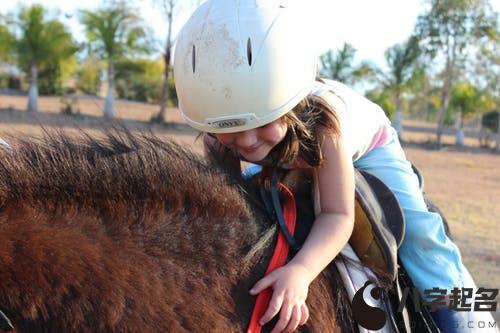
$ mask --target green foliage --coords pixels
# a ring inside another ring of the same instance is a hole
[[[396,107],[392,99],[390,94],[385,90],[382,90],[374,89],[367,92],[366,97],[373,102],[378,105],[384,110],[386,114],[389,119],[392,119],[395,113],[396,109]]]
[[[343,47],[336,52],[330,50],[321,55],[320,54],[319,74],[324,77],[346,83],[347,84],[352,84],[359,79],[368,78],[373,75],[373,68],[367,63],[363,63],[357,66],[353,65],[356,50],[353,46],[347,43],[344,43]]]
[[[387,64],[389,68],[389,72],[383,75],[383,85],[394,93],[400,93],[410,81],[413,76],[414,66],[420,54],[420,50],[416,38],[410,37],[405,43],[397,44],[386,50],[385,57]]]
[[[39,68],[38,77],[38,90],[41,95],[60,95],[63,91],[61,76],[61,68],[59,64],[55,62],[49,62],[44,64]]]
[[[0,73],[0,89],[3,88],[7,88],[8,85],[9,75],[2,73]]]
[[[500,32],[497,25],[497,30],[490,31],[489,35],[492,36],[480,46],[476,57],[470,57],[472,70],[469,77],[474,84],[479,87],[495,102],[495,106],[491,109],[500,109],[500,51]]]
[[[21,78],[15,75],[4,73],[0,73],[0,88],[7,88],[16,90],[20,90],[21,88]]]
[[[40,5],[33,5],[29,7],[22,7],[14,24],[12,34],[14,37],[11,44],[19,66],[25,71],[28,76],[32,75],[31,68],[36,67],[40,85],[39,89],[42,94],[52,94],[61,92],[63,79],[68,76],[71,69],[70,63],[75,63],[74,56],[79,48],[72,39],[71,35],[63,24],[56,19],[48,20],[46,10]]]
[[[347,82],[352,72],[353,63],[356,51],[356,49],[351,45],[347,43],[344,43],[343,47],[336,52],[330,50],[320,56],[320,74],[325,77],[343,82]]]
[[[13,60],[13,50],[14,37],[7,27],[2,21],[3,21],[1,17],[0,18],[0,61],[4,61],[9,62]]]
[[[491,110],[492,105],[492,101],[484,94],[481,91],[471,84],[466,82],[467,83],[460,83],[455,85],[452,90],[452,94],[449,107],[450,111],[460,113],[464,116],[476,114],[485,112]]]
[[[61,109],[61,113],[68,115],[75,115],[80,113],[80,111],[77,106],[78,102],[76,96],[73,96],[70,98],[65,94],[64,93],[60,99],[60,101],[62,105]]]
[[[443,67],[441,71],[443,83],[443,96],[447,99],[449,95],[446,92],[451,85],[458,80],[463,80],[464,75],[467,68],[466,63],[472,59],[477,59],[478,50],[485,50],[485,45],[497,40],[492,44],[498,46],[498,14],[493,10],[488,0],[427,0],[430,9],[418,16],[414,34],[419,40],[419,44],[427,57],[431,59],[438,57]],[[490,45],[489,50],[495,50],[495,46]],[[447,105],[445,100],[442,105]]]
[[[161,60],[140,59],[136,60],[123,59],[115,63],[116,77],[116,90],[119,97],[122,98],[131,100],[147,102],[159,102],[159,96],[162,83],[163,64]]]
[[[419,40],[419,45],[429,59],[437,58],[443,67],[440,71],[442,79],[440,96],[442,100],[438,115],[438,125],[436,131],[438,146],[441,142],[442,126],[445,120],[450,121],[449,104],[451,100],[451,90],[453,83],[463,79],[466,68],[467,59],[473,57],[473,53],[479,48],[484,41],[490,39],[490,30],[497,30],[497,14],[492,11],[488,0],[427,0],[428,9],[418,16],[414,34]]]
[[[169,75],[168,85],[169,87],[169,101],[170,105],[174,106],[178,106],[178,100],[177,93],[175,87],[175,81],[173,77],[173,75]]]
[[[92,59],[87,59],[80,67],[77,72],[77,89],[84,93],[93,95],[97,95],[101,84],[101,80],[100,75],[102,66],[96,61]]]
[[[406,42],[395,45],[386,50],[385,55],[386,62],[388,66],[388,70],[384,71],[378,68],[372,69],[376,76],[376,81],[380,90],[373,90],[368,95],[379,104],[384,104],[387,109],[386,112],[392,117],[392,109],[403,111],[404,100],[402,95],[409,89],[411,81],[414,76],[416,65],[420,52],[416,38],[409,38]]]
[[[32,5],[34,6],[21,8],[17,24],[21,34],[15,43],[17,57],[21,66],[28,71],[31,64],[56,63],[73,56],[78,51],[78,47],[73,41],[70,34],[61,22],[54,20],[46,20],[46,10],[40,5]]]
[[[123,57],[137,54],[148,53],[152,47],[147,37],[148,33],[141,19],[135,14],[135,10],[127,5],[123,2],[114,2],[107,6],[94,11],[88,10],[84,10],[80,11],[80,18],[81,22],[85,27],[85,31],[89,44],[91,52],[97,54],[100,58],[114,61]]]
[[[151,44],[147,37],[148,35],[142,21],[134,12],[138,11],[130,7],[123,1],[115,2],[108,2],[108,5],[97,10],[93,11],[86,10],[80,11],[80,19],[85,28],[86,35],[89,42],[89,49],[91,53],[95,53],[100,59],[106,59],[108,64],[107,69],[108,82],[111,90],[115,86],[119,94],[125,97],[149,99],[148,92],[155,90],[147,80],[141,85],[136,82],[126,82],[125,86],[136,85],[135,93],[129,96],[130,90],[123,86],[117,88],[114,82],[115,78],[115,71],[114,67],[116,62],[121,59],[139,54],[149,53],[151,49]],[[112,93],[108,92],[109,99],[105,101],[104,114],[107,117],[113,117],[115,112]]]
[[[428,11],[420,15],[417,19],[416,34],[420,40],[420,45],[431,57],[435,57],[438,53],[446,53],[450,51],[454,51],[454,55],[460,57],[467,53],[467,47],[473,43],[489,37],[489,33],[495,28],[495,16],[490,14],[491,10],[490,6],[486,0],[427,0],[429,7]]]
[[[407,104],[409,113],[410,113],[411,117],[421,119],[428,121],[436,121],[435,117],[440,105],[439,89],[433,84],[433,80],[429,75],[429,74],[422,64],[417,64],[414,69],[411,77],[405,86],[405,91],[404,98]]]

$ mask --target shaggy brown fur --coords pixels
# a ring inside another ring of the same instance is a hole
[[[247,291],[261,277],[271,253],[269,241],[260,247],[254,247],[267,234],[275,238],[276,230],[270,223],[257,202],[254,188],[207,164],[199,157],[171,142],[162,142],[150,135],[134,136],[127,132],[113,133],[101,140],[88,138],[71,139],[59,134],[40,139],[11,139],[12,150],[0,149],[0,309],[9,316],[18,332],[238,332],[246,330],[254,300]],[[336,313],[332,299],[343,295],[334,268],[330,267],[311,286],[308,301],[311,317],[303,331],[330,332],[337,330],[336,317],[346,315],[348,308]],[[339,321],[350,329],[346,317]],[[341,298],[337,298],[338,304],[346,302]]]

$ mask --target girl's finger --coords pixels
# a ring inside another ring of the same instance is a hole
[[[279,313],[279,312],[282,307],[284,296],[283,294],[279,294],[275,292],[273,292],[273,294],[266,311],[259,321],[260,325],[262,326],[266,323],[270,321],[275,315]]]
[[[309,311],[307,305],[304,303],[301,307],[301,314],[302,312],[301,320],[299,324],[301,326],[305,324],[309,318]]]
[[[301,321],[302,314],[300,305],[295,305],[292,310],[292,314],[289,322],[287,327],[285,328],[285,332],[289,333],[295,331],[296,329],[299,325]]]
[[[289,304],[289,303],[285,301],[282,306],[281,309],[280,314],[280,318],[271,332],[272,333],[278,333],[282,332],[289,323],[291,319],[293,308],[293,306]]]
[[[263,290],[267,288],[273,284],[274,283],[274,279],[273,275],[270,274],[266,276],[258,281],[250,290],[250,294],[254,295],[258,294]]]

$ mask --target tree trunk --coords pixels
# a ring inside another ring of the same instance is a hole
[[[441,91],[441,105],[438,116],[438,124],[436,134],[437,144],[438,150],[441,146],[441,139],[445,117],[445,113],[448,108],[451,97],[450,92],[455,72],[455,65],[457,54],[457,45],[447,37],[446,49],[445,47],[446,56],[446,60],[444,78],[444,82],[443,87]]]
[[[37,76],[37,66],[36,64],[32,64],[30,68],[31,76],[30,80],[30,84],[28,98],[28,104],[27,108],[28,112],[33,112],[33,113],[38,111],[38,97]]]
[[[152,119],[153,121],[161,123],[166,123],[166,111],[169,98],[169,88],[168,84],[170,68],[170,59],[171,49],[169,45],[167,45],[165,50],[164,61],[164,71],[162,87],[160,102],[160,110],[157,116]]]
[[[500,111],[498,114],[498,123],[496,135],[496,152],[500,152]]]
[[[463,115],[460,111],[457,115],[456,125],[455,144],[459,146],[464,146],[464,141],[463,122]]]
[[[105,117],[109,118],[113,118],[115,115],[114,91],[114,67],[111,59],[109,59],[108,62],[108,88],[107,95],[105,99],[104,114]]]
[[[400,140],[402,139],[403,130],[402,119],[403,118],[401,106],[401,102],[399,94],[400,93],[396,93],[395,98],[396,112],[392,125],[395,129],[397,133]]]
[[[437,147],[440,148],[441,146],[441,137],[442,135],[446,111],[448,108],[450,100],[451,79],[450,75],[452,75],[447,71],[445,79],[445,82],[441,91],[441,104],[438,115],[438,120],[436,134],[436,139]]]
[[[161,123],[166,123],[166,114],[167,106],[170,94],[168,82],[169,81],[170,65],[171,58],[172,40],[171,42],[172,27],[174,4],[175,3],[171,0],[164,3],[166,14],[167,12],[168,29],[164,55],[164,71],[161,95],[160,102],[160,110],[157,116],[152,118],[152,122],[153,121]]]

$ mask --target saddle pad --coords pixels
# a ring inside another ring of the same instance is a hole
[[[355,223],[352,235],[349,242],[360,259],[365,263],[379,271],[388,274],[392,280],[395,280],[397,275],[397,250],[401,244],[404,238],[405,223],[403,215],[397,199],[384,183],[374,176],[366,172],[355,170],[356,192]]]

